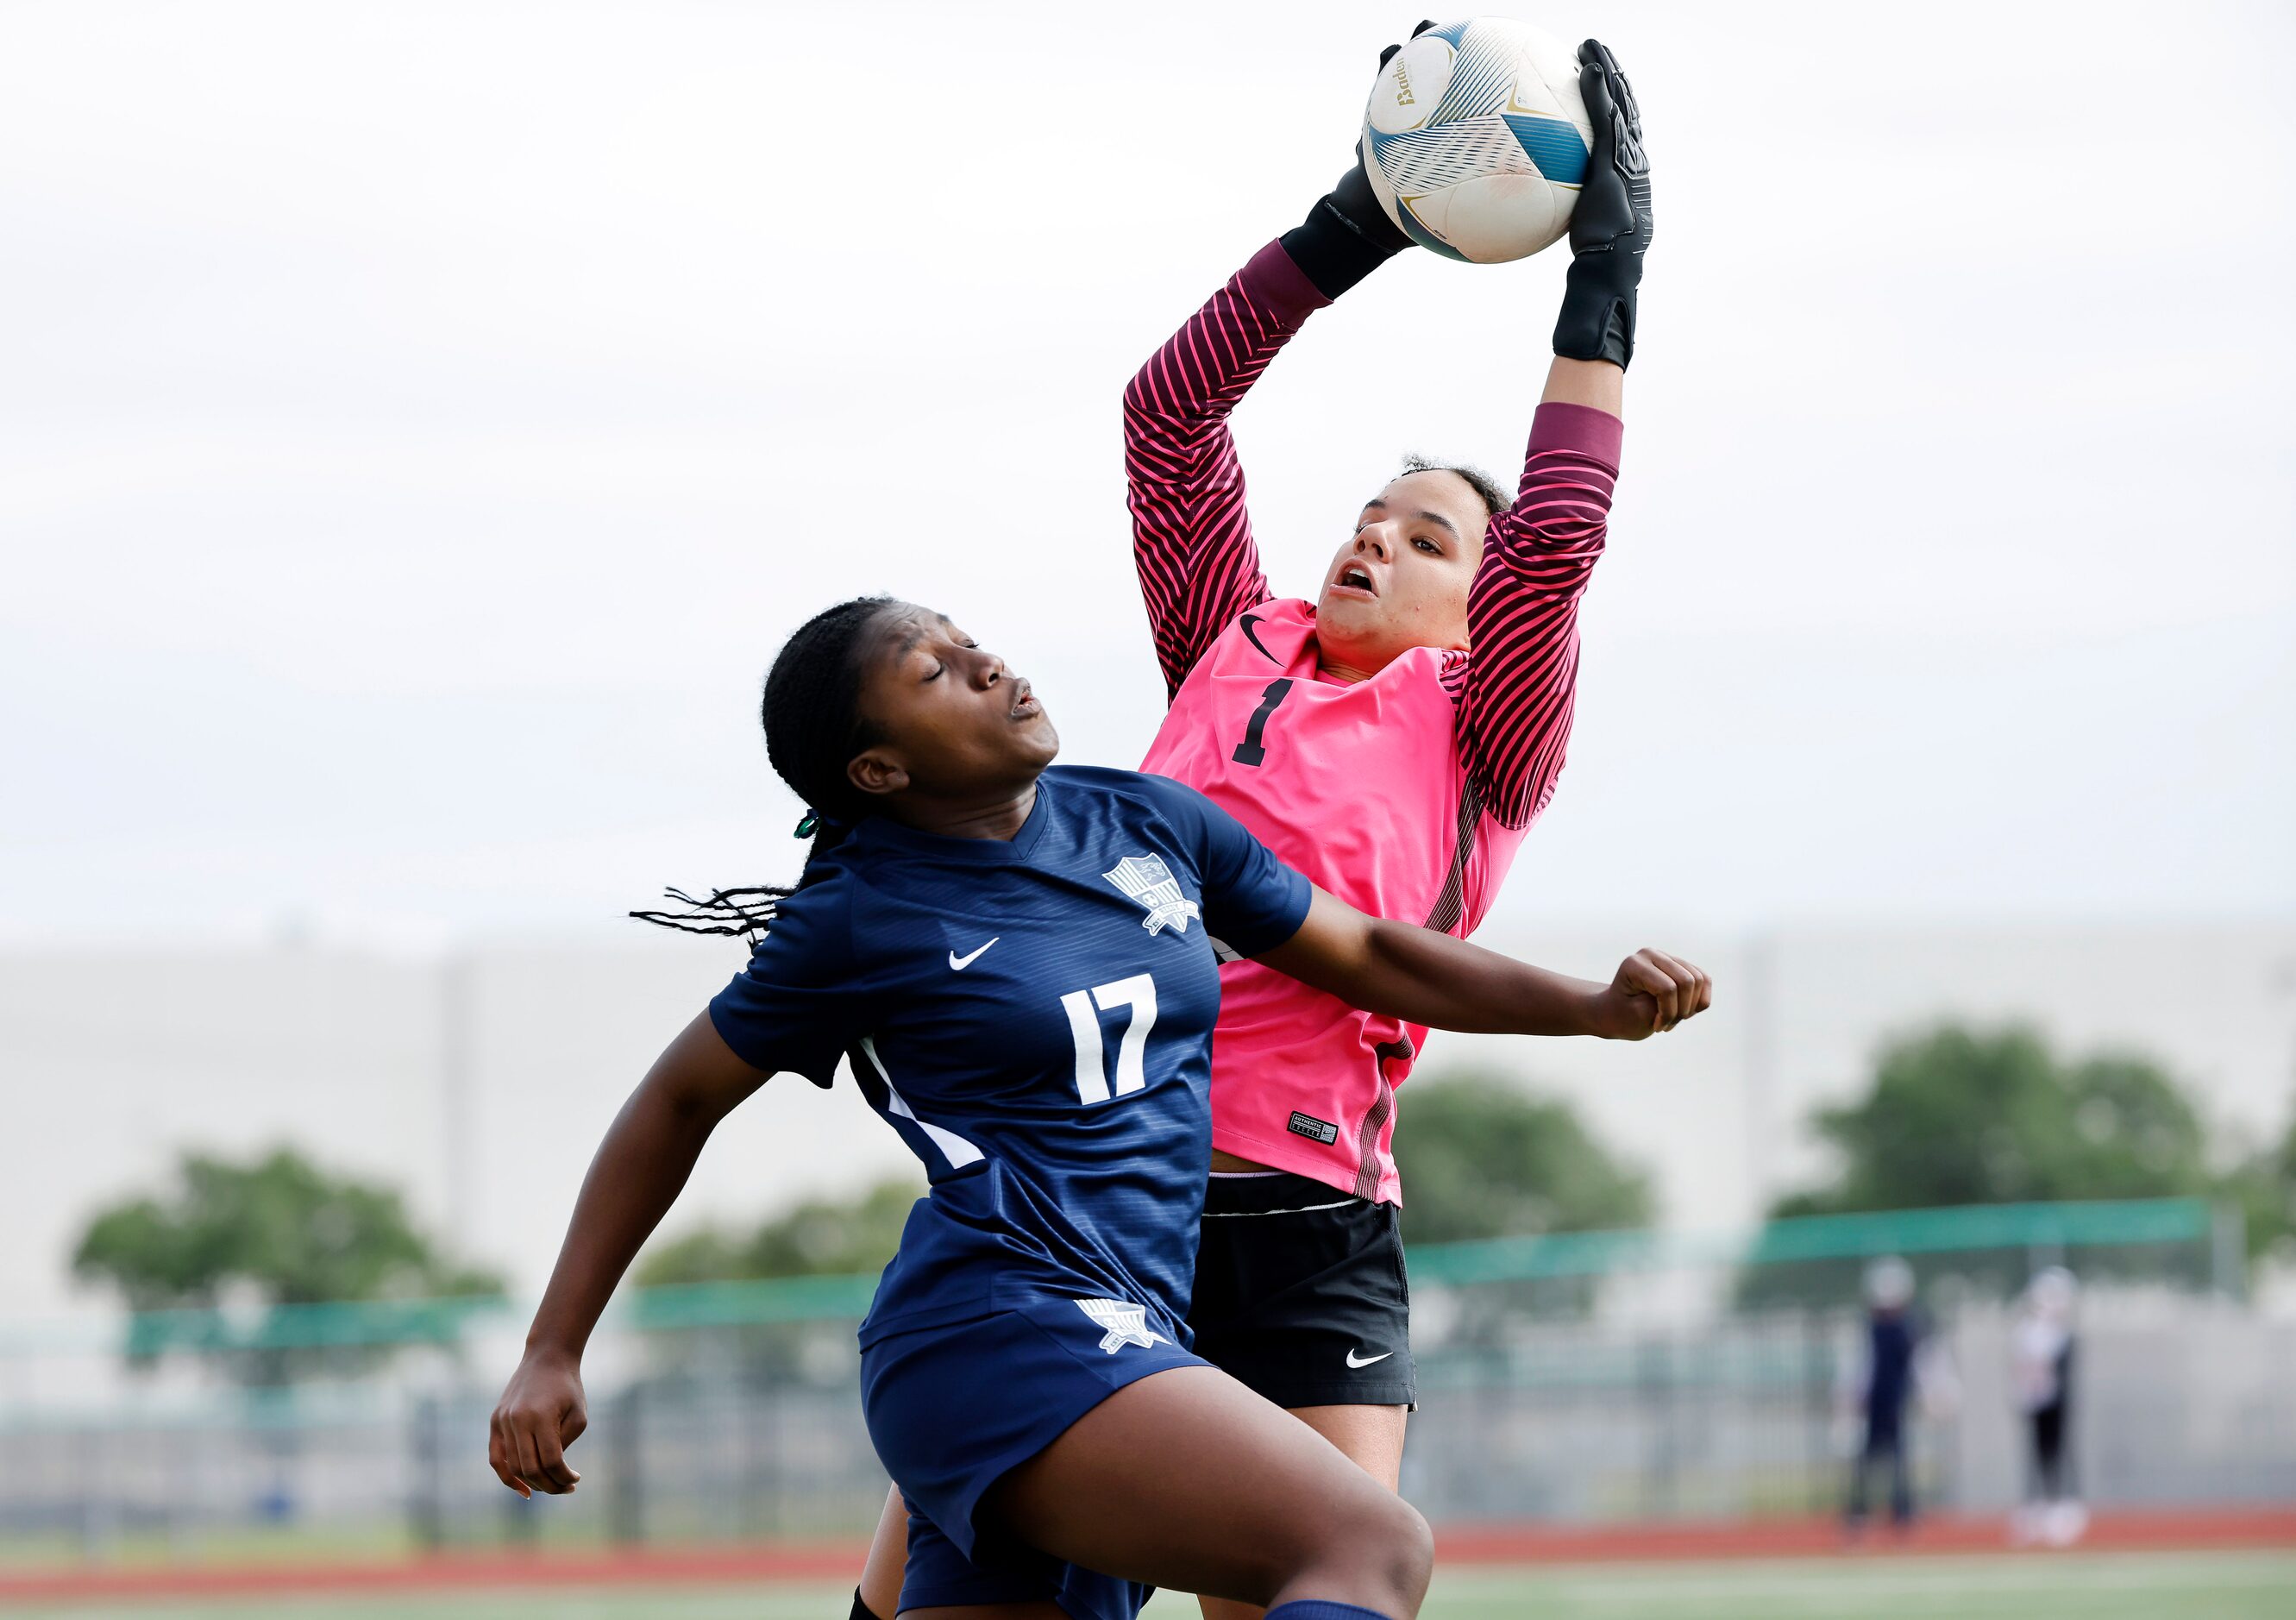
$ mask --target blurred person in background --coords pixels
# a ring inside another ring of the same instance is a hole
[[[2075,1342],[2073,1321],[2079,1290],[2073,1274],[2060,1265],[2040,1271],[2028,1285],[2012,1336],[2013,1386],[2027,1429],[2029,1466],[2026,1500],[2012,1520],[2012,1540],[2019,1544],[2070,1545],[2087,1530],[2087,1511],[2072,1493],[2068,1444]]]
[[[1915,1279],[1905,1261],[1891,1255],[1875,1262],[1866,1272],[1865,1291],[1868,1308],[1862,1381],[1856,1390],[1856,1405],[1864,1427],[1853,1460],[1845,1511],[1846,1527],[1852,1537],[1862,1534],[1868,1511],[1868,1487],[1874,1467],[1886,1463],[1889,1468],[1891,1521],[1900,1534],[1910,1528],[1915,1514],[1906,1430],[1907,1410],[1915,1386],[1915,1357],[1921,1340],[1920,1326],[1912,1311]]]

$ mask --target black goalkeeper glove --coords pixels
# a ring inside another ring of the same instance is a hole
[[[1609,49],[1589,38],[1579,49],[1581,90],[1594,131],[1587,171],[1568,233],[1574,257],[1554,337],[1554,351],[1563,358],[1611,361],[1625,368],[1632,357],[1637,289],[1653,226],[1649,171],[1637,102]]]
[[[1394,224],[1374,193],[1365,169],[1360,140],[1353,166],[1310,210],[1304,223],[1284,234],[1281,241],[1288,254],[1326,299],[1335,300],[1392,256],[1414,243]],[[1391,44],[1382,51],[1379,61],[1382,70],[1401,47]],[[1437,25],[1425,19],[1413,30],[1412,38]]]

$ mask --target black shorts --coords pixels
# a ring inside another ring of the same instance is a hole
[[[1214,1173],[1209,1185],[1191,1318],[1196,1353],[1280,1406],[1365,1404],[1408,1407],[1415,1404],[1415,1377],[1408,1340],[1408,1292],[1397,1205],[1367,1202],[1316,1181],[1287,1172]]]

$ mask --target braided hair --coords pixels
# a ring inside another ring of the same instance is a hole
[[[899,602],[887,596],[848,599],[817,613],[790,636],[776,655],[764,684],[759,712],[769,759],[776,773],[808,807],[797,833],[813,839],[796,888],[812,880],[816,861],[843,840],[853,824],[874,812],[867,796],[851,784],[845,768],[858,752],[882,740],[859,711],[868,630]],[[795,892],[791,887],[756,885],[716,890],[701,899],[672,887],[665,893],[684,910],[633,910],[632,917],[687,933],[747,938],[753,946],[768,931],[778,900]]]

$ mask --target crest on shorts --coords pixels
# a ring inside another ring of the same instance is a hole
[[[1145,1348],[1168,1341],[1145,1325],[1145,1307],[1137,1303],[1103,1298],[1076,1300],[1078,1308],[1103,1331],[1098,1348],[1111,1356],[1128,1344]]]
[[[1160,858],[1153,854],[1127,856],[1103,876],[1120,891],[1144,906],[1149,913],[1143,925],[1152,934],[1160,933],[1168,925],[1185,934],[1189,919],[1201,920],[1199,906],[1184,895],[1177,882]]]

